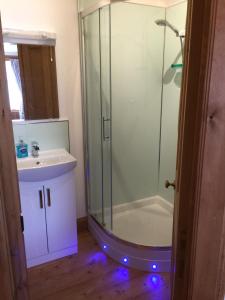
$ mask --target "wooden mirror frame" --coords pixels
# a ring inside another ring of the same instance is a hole
[[[54,119],[59,118],[58,88],[57,83],[56,58],[55,51],[55,46],[44,44],[21,44],[15,43],[18,51],[18,55],[5,55],[5,60],[10,61],[16,59],[19,63],[19,75],[17,75],[20,79],[21,93],[23,104],[23,115],[22,119],[27,120]],[[12,119],[20,119],[20,111],[11,110]]]

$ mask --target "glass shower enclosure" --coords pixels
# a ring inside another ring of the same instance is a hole
[[[174,181],[176,170],[176,154],[180,92],[182,69],[182,52],[179,39],[169,27],[157,25],[157,20],[166,20],[176,25],[182,32],[185,27],[187,2],[183,1],[178,5],[166,8],[158,6],[124,2],[107,3],[103,5],[86,1],[80,16],[83,62],[83,88],[86,153],[86,176],[89,214],[107,231],[119,238],[128,242],[145,246],[171,246],[172,234],[173,206],[173,189],[165,189],[165,180]]]
[[[83,43],[85,55],[84,57],[85,75],[85,111],[87,147],[86,174],[88,182],[88,205],[89,213],[102,225],[108,229],[112,229],[112,208],[111,175],[111,95],[110,62],[110,6],[105,7],[97,10],[83,18]]]

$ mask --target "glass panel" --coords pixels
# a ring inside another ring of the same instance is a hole
[[[101,49],[101,90],[102,104],[103,126],[103,199],[104,217],[104,221],[106,228],[111,229],[112,227],[112,213],[111,190],[111,104],[110,71],[110,6],[106,6],[100,10],[100,27]]]
[[[178,119],[181,80],[182,76],[182,59],[181,42],[185,41],[176,35],[177,31],[183,37],[185,27],[187,2],[176,5],[166,9],[152,6],[146,6],[124,3],[116,3],[111,6],[111,32],[112,108],[112,182],[113,216],[113,233],[123,239],[138,244],[153,246],[170,246],[172,242],[173,203],[174,193],[173,189],[166,190],[164,186],[166,180],[174,181],[175,177]]]
[[[90,212],[96,219],[99,223],[103,224],[106,228],[111,229],[112,212],[111,195],[111,131],[110,78],[110,55],[109,46],[110,30],[109,23],[110,11],[109,7],[105,7],[84,18],[85,42],[86,83],[86,98],[87,114],[89,167],[88,171],[89,183],[89,206]]]
[[[165,18],[165,9],[131,4],[119,4],[112,5],[112,113],[113,119],[112,126],[113,178],[113,204],[118,204],[125,203],[145,198],[157,194],[158,186],[158,174],[160,127],[162,78],[163,56],[164,40],[163,31],[155,24],[154,20]]]
[[[86,98],[87,128],[88,150],[88,168],[87,173],[89,184],[89,208],[90,214],[94,216],[99,223],[103,224],[103,213],[102,208],[103,204],[102,199],[103,195],[102,192],[103,188],[102,181],[102,119],[101,96],[100,69],[100,51],[99,47],[100,43],[99,26],[99,10],[84,18],[85,57],[86,71],[85,73],[86,79]]]
[[[41,151],[45,151],[55,149],[65,149],[68,151],[70,150],[69,141],[69,121],[61,121],[43,120],[45,121],[38,120],[34,120],[36,121],[13,122],[13,126],[14,140],[17,144],[21,138],[30,146],[33,140],[38,141]]]
[[[158,195],[159,160],[161,118],[162,77],[164,44],[164,30],[155,24],[156,19],[165,19],[165,8],[124,3],[119,3],[111,5],[112,63],[112,172],[113,218],[113,232],[121,238],[135,243],[154,246],[156,242],[152,239],[152,234],[143,234],[150,232],[151,220],[152,216],[146,204],[153,203]],[[138,205],[142,207],[142,211],[136,209]]]

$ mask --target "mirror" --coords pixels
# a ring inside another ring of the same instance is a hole
[[[59,118],[58,96],[57,85],[55,55],[55,46],[19,44],[5,43],[4,42],[5,60],[9,95],[12,119],[33,120],[55,118]]]

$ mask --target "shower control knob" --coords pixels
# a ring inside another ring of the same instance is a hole
[[[171,182],[168,180],[165,181],[165,186],[166,188],[173,187],[174,190],[176,186],[175,184],[175,181]]]

